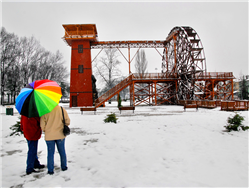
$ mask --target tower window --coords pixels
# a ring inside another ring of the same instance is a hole
[[[78,65],[78,73],[83,73],[83,65]]]
[[[83,45],[78,45],[78,53],[83,53]]]

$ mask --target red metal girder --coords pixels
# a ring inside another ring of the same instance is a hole
[[[147,100],[148,98],[148,97],[144,99],[139,101],[137,104],[135,99],[135,105],[133,106],[136,106],[144,102],[145,103],[150,104]]]
[[[142,41],[137,40],[135,41],[105,41],[91,42],[91,47],[92,49],[103,48],[142,48],[164,48],[164,43],[167,41],[163,40],[164,41],[156,40],[149,40],[151,41],[146,40]]]

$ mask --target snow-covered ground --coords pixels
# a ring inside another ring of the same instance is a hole
[[[55,152],[55,172],[53,176],[47,174],[47,169],[43,170],[38,174],[25,175],[27,148],[27,144],[23,136],[9,136],[11,131],[9,127],[15,124],[19,116],[18,112],[14,109],[14,116],[6,115],[5,107],[1,107],[1,166],[2,172],[1,179],[2,187],[174,187],[248,187],[248,131],[232,132],[224,132],[227,118],[235,113],[233,112],[220,111],[220,108],[210,110],[201,108],[197,111],[193,109],[187,109],[185,113],[182,106],[137,106],[134,113],[130,111],[124,111],[120,114],[114,101],[111,105],[107,104],[106,108],[98,108],[95,116],[93,112],[85,112],[82,116],[78,108],[69,108],[67,104],[59,104],[66,108],[71,119],[71,134],[66,139],[66,149],[68,161],[68,170],[63,172],[60,169],[60,161],[59,154]],[[39,159],[41,163],[46,165],[47,150],[43,134],[39,144]],[[119,123],[104,123],[104,117],[112,112],[116,113]],[[248,125],[248,111],[243,111],[239,114],[245,117],[244,125]]]

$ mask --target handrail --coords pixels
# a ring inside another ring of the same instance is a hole
[[[83,30],[85,31],[80,30],[78,31],[67,31],[65,34],[65,38],[69,38],[70,36],[77,35],[95,35],[95,32],[92,30]]]
[[[226,78],[234,78],[232,72],[204,72],[200,74],[198,73],[196,74],[196,78],[201,79],[211,79]],[[134,79],[160,79],[171,78],[175,78],[178,76],[174,75],[166,76],[168,74],[162,73],[142,73],[144,74],[137,73],[133,73],[134,77]]]
[[[234,78],[233,73],[231,72],[205,72],[207,73],[203,73],[198,76],[198,79],[204,79],[202,78],[208,79],[215,78],[219,79],[220,77],[220,79],[225,78]]]
[[[132,78],[136,80],[139,79],[159,79],[172,78],[176,78],[176,77],[172,75],[171,76],[167,76],[167,78],[165,73],[142,73],[144,74],[138,73],[133,73],[134,77]]]

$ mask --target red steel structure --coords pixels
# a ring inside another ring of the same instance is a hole
[[[68,45],[71,46],[71,51],[72,55],[71,62],[70,102],[70,107],[79,106],[93,106],[98,107],[130,85],[130,96],[131,106],[135,106],[143,103],[152,105],[167,104],[179,104],[179,101],[196,100],[233,100],[233,81],[234,77],[232,72],[207,72],[206,65],[206,60],[203,47],[200,38],[195,30],[190,27],[176,27],[172,29],[165,40],[152,41],[98,41],[96,26],[95,24],[75,24],[73,25],[62,25],[65,29],[65,34],[63,38]],[[95,59],[91,60],[91,49],[102,49],[99,53],[106,48],[117,48],[129,64],[129,76],[107,92],[101,96],[95,101],[93,101],[92,84],[91,76],[92,72],[91,62]],[[138,53],[141,48],[153,48],[162,56],[162,69],[161,73],[149,73],[145,74],[131,73],[130,65],[136,54],[131,60],[130,53],[130,48],[137,48]],[[123,54],[119,48],[128,48],[128,60]],[[159,52],[159,48],[164,50],[162,54]]]

